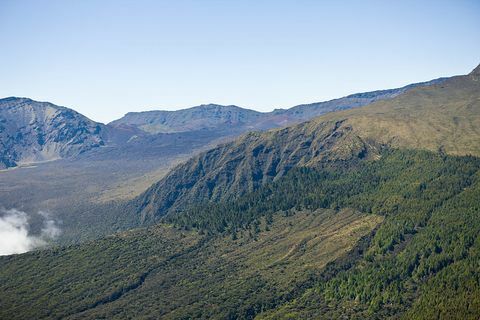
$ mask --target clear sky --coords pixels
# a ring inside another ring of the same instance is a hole
[[[335,98],[352,93],[399,86],[444,76],[469,73],[480,61],[480,0],[424,1],[288,1],[272,0],[216,1],[210,0],[132,1],[108,0],[96,1],[0,0],[0,97],[21,96],[71,107],[97,121],[108,122],[130,111],[161,109],[173,110],[208,103],[233,104],[262,111]]]

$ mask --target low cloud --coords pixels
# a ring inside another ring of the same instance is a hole
[[[49,241],[59,236],[61,232],[56,223],[47,212],[39,212],[38,214],[42,217],[43,223],[40,234],[36,235],[31,234],[30,230],[29,217],[25,212],[14,209],[6,210],[0,209],[0,255],[7,255],[11,254],[22,253],[47,245]]]

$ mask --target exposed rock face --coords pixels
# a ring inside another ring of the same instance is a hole
[[[0,100],[0,168],[11,167],[19,164],[46,161],[77,155],[88,150],[104,145],[102,134],[103,125],[95,122],[70,109],[43,102],[38,102],[24,98],[6,98]]]

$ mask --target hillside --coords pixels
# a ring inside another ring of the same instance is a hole
[[[155,134],[216,130],[224,135],[243,133],[249,131],[257,131],[280,127],[302,122],[326,113],[361,107],[377,101],[391,99],[415,87],[420,87],[442,82],[447,78],[441,78],[425,82],[412,84],[399,88],[354,94],[333,100],[295,106],[288,109],[277,109],[271,112],[260,112],[231,105],[225,106],[214,104],[210,104],[174,111],[165,111],[159,110],[140,112],[130,112],[123,117],[108,124],[109,127],[140,133]]]
[[[339,166],[321,169],[300,168],[291,170],[287,175],[233,201],[190,210],[171,216],[170,225],[159,225],[146,229],[133,230],[93,242],[13,256],[0,257],[0,299],[2,306],[0,317],[9,319],[46,318],[93,319],[104,318],[115,319],[149,317],[167,319],[199,318],[204,319],[246,319],[261,318],[278,319],[314,318],[391,319],[405,318],[476,319],[480,313],[480,284],[476,270],[479,259],[479,211],[476,201],[480,191],[480,159],[473,157],[453,157],[422,151],[383,150],[379,160]]]
[[[223,200],[230,200],[246,192],[254,190],[264,183],[278,179],[294,167],[299,166],[315,167],[332,160],[369,159],[376,158],[380,149],[386,146],[411,148],[445,152],[449,154],[464,155],[480,155],[480,83],[474,70],[470,75],[454,77],[429,86],[414,88],[390,100],[376,102],[368,106],[329,114],[295,126],[262,133],[250,133],[233,142],[225,144],[201,154],[176,168],[137,199],[135,205],[140,215],[141,221],[151,221],[171,212],[183,209],[187,205],[207,199],[216,201]]]
[[[17,255],[0,257],[0,318],[17,319],[39,318],[96,319],[154,318],[171,319],[339,319],[478,319],[480,315],[480,278],[478,272],[480,257],[480,206],[480,137],[477,130],[480,108],[478,67],[469,75],[456,77],[425,87],[411,89],[387,101],[378,101],[366,107],[328,114],[295,126],[257,133],[250,133],[198,155],[175,168],[143,194],[125,205],[104,206],[102,215],[91,214],[96,228],[144,225],[148,227],[121,232],[98,240]]]
[[[348,160],[358,157],[374,157],[376,147],[366,143],[351,133],[351,129],[344,127],[340,129],[341,122],[325,122],[318,126],[301,125],[263,133],[250,133],[235,141],[210,150],[195,157],[171,171],[168,175],[153,186],[133,202],[136,207],[140,208],[143,222],[150,222],[167,213],[183,209],[190,204],[207,199],[214,200],[232,200],[237,196],[254,190],[264,183],[272,181],[282,176],[294,167],[301,165],[315,165],[325,160],[341,159]]]
[[[410,147],[435,151],[440,149],[450,154],[463,155],[470,154],[479,156],[480,152],[479,138],[480,132],[480,100],[479,92],[480,85],[478,67],[468,75],[451,78],[439,84],[413,89],[389,101],[379,101],[359,110],[353,110],[327,115],[322,118],[316,119],[315,124],[323,121],[344,120],[344,126],[352,126],[362,139],[371,139],[397,147]],[[374,119],[376,125],[371,125]]]
[[[0,175],[0,207],[21,210],[28,215],[32,232],[39,232],[41,226],[37,221],[39,211],[49,212],[53,219],[62,223],[62,233],[56,241],[63,243],[77,242],[109,234],[125,227],[138,225],[139,221],[128,212],[121,216],[131,216],[117,224],[118,214],[112,208],[117,208],[120,202],[127,201],[140,195],[154,183],[160,180],[173,166],[217,145],[229,141],[246,132],[284,126],[291,123],[296,123],[323,113],[362,106],[373,101],[392,98],[415,87],[445,81],[441,79],[425,83],[414,84],[401,88],[356,94],[339,99],[264,113],[232,106],[206,105],[171,112],[161,111],[130,113],[123,118],[107,125],[96,123],[70,109],[22,98],[2,99],[1,117],[4,129],[0,129],[0,143],[2,147],[0,156],[1,168],[20,166],[14,170],[1,170]],[[243,190],[250,190],[259,182],[241,183],[250,179],[245,171],[228,189],[230,194]],[[303,144],[301,135],[291,141],[288,150],[281,151],[282,156],[296,148],[295,143]],[[149,223],[156,220],[157,214],[145,213],[143,223]],[[284,169],[295,164],[296,159],[286,160],[280,165]],[[262,172],[261,181],[269,181],[273,172]],[[263,165],[262,170],[273,170],[274,162]],[[213,192],[218,197],[221,193],[222,187],[220,183]],[[264,161],[274,161],[274,157],[266,153]],[[31,124],[25,125],[28,117],[35,119]],[[292,138],[286,130],[283,140]],[[47,140],[42,144],[37,144],[43,137]],[[252,134],[249,140],[253,141],[257,134]],[[184,200],[196,200],[194,195]],[[225,182],[231,181],[232,177],[226,177]],[[237,151],[243,152],[240,144]],[[201,186],[197,193],[203,193]],[[305,134],[315,135],[313,131]],[[54,118],[46,117],[57,114]],[[261,141],[257,145],[262,148]]]
[[[39,102],[24,98],[6,98],[0,100],[0,169],[15,166],[19,164],[55,160],[60,158],[74,156],[105,144],[101,133],[103,126],[90,120],[82,115],[70,109],[58,106],[45,102]]]

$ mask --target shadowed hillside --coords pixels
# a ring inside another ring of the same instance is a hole
[[[295,126],[262,133],[254,133],[248,134],[233,142],[220,146],[202,154],[177,167],[137,199],[135,205],[143,221],[151,221],[170,212],[182,209],[187,205],[206,199],[217,201],[232,199],[265,183],[281,177],[293,167],[302,166],[315,167],[334,160],[370,159],[378,157],[378,152],[383,146],[423,149],[461,155],[480,155],[480,83],[474,70],[470,75],[454,77],[439,83],[423,87],[414,88],[388,101],[380,101],[366,107],[332,113]]]

